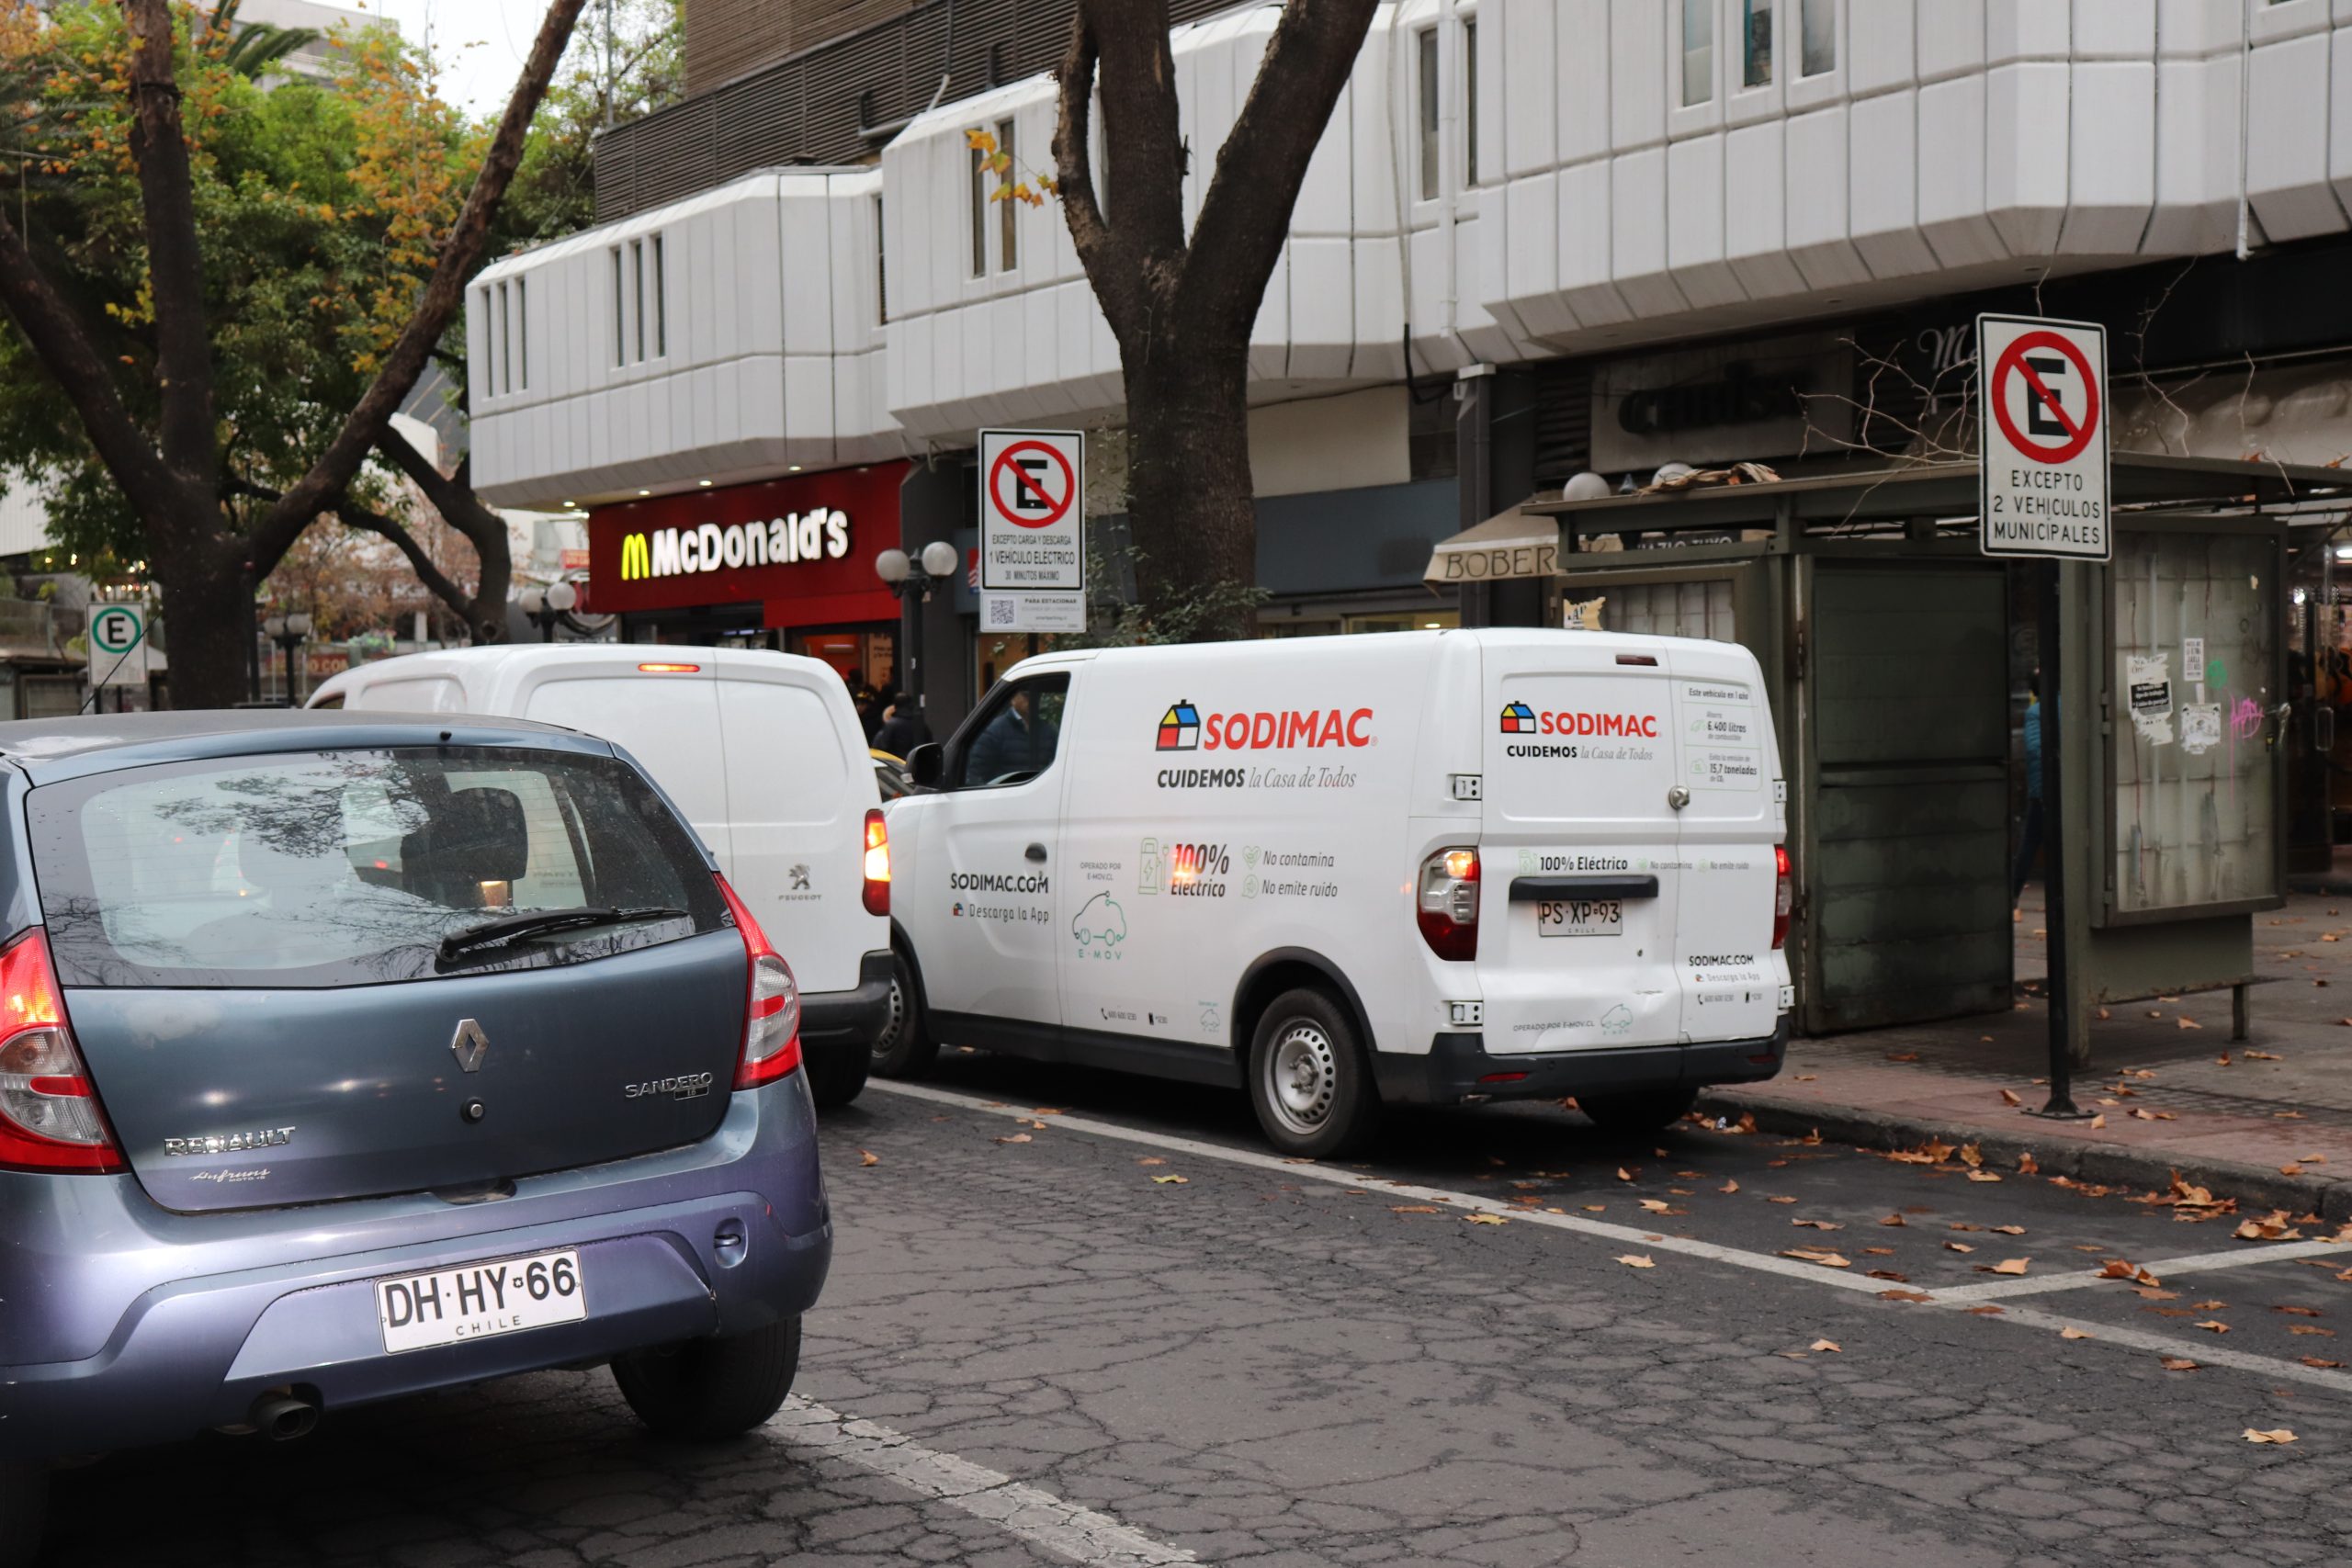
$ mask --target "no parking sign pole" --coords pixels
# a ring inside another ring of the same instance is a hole
[[[2084,1118],[2071,1098],[2072,998],[2068,974],[2064,846],[2066,835],[2061,739],[2062,562],[2070,559],[2105,562],[2112,554],[2105,330],[2097,324],[1985,314],[1977,318],[1980,452],[1980,547],[1987,556],[2041,558],[2038,644],[2041,667],[2041,790],[2043,806],[2049,1010],[2049,1099],[2039,1115],[2058,1119]]]
[[[1080,431],[983,430],[979,435],[982,632],[1064,632],[1084,630],[1084,436]]]

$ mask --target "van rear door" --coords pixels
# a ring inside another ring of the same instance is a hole
[[[1487,1049],[1495,1054],[1670,1044],[1683,1037],[1683,990],[1677,979],[1676,933],[1683,894],[1681,849],[1668,793],[1679,782],[1675,716],[1661,642],[1535,634],[1522,639],[1490,636],[1483,644],[1486,744],[1481,842],[1482,893],[1477,965]]]
[[[1678,640],[1668,644],[1679,778],[1690,794],[1679,816],[1683,886],[1679,906],[1677,980],[1681,991],[1684,1037],[1696,1042],[1762,1038],[1774,1031],[1779,1012],[1779,970],[1770,953],[1777,873],[1774,849],[1784,807],[1774,798],[1780,773],[1766,698],[1753,656],[1737,646]]]

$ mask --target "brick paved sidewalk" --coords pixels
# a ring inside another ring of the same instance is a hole
[[[2251,1201],[2319,1212],[2335,1221],[2352,1215],[2352,897],[2297,897],[2277,914],[2256,916],[2250,1040],[2232,1043],[2228,991],[2113,1006],[2091,1025],[2093,1067],[2075,1077],[2076,1104],[2099,1114],[2098,1123],[2048,1122],[2024,1113],[2046,1100],[2047,1024],[2038,983],[2045,971],[2038,889],[2030,888],[2018,929],[2019,1001],[2009,1013],[1795,1042],[1781,1077],[1767,1084],[1708,1097],[1716,1111],[1748,1111],[1776,1129],[1818,1125],[1826,1135],[1881,1147],[1963,1136],[2007,1157],[2032,1149],[2043,1169],[2097,1180],[2164,1185],[2170,1169]]]

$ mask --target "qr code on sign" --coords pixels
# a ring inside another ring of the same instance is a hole
[[[1016,604],[1009,598],[990,598],[988,606],[988,620],[990,626],[1010,627],[1013,626],[1017,617]]]

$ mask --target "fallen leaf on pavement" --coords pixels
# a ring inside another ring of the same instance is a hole
[[[2227,1310],[2229,1305],[2226,1302],[2217,1299],[2191,1303],[2194,1308],[2200,1311],[2210,1311]]]
[[[2013,1091],[2006,1089],[1999,1090],[2002,1100],[2008,1106],[2015,1107],[2022,1105],[2022,1099]]]
[[[1736,1179],[1731,1179],[1719,1190],[1722,1193],[1728,1194],[1736,1193],[1740,1190]]]
[[[2305,1356],[2298,1359],[2301,1363],[2318,1369],[2340,1369],[2345,1363],[2314,1356]]]
[[[2005,1309],[1999,1305],[1987,1303],[1965,1309],[1969,1315],[1998,1315],[2004,1314]]]
[[[1587,1204],[1582,1206],[1587,1213],[1603,1213],[1607,1207],[1603,1204]]]
[[[2030,1175],[2039,1173],[2039,1167],[2034,1156],[2029,1151],[2020,1156],[2018,1169],[2020,1174]]]
[[[1846,1269],[1851,1266],[1849,1260],[1834,1251],[1815,1248],[1796,1248],[1783,1251],[1781,1256],[1828,1268]]]
[[[1655,1265],[1654,1259],[1647,1256],[1628,1254],[1618,1256],[1615,1260],[1627,1267],[1645,1269],[1653,1269]]]
[[[1943,1245],[1946,1249],[1964,1254],[1971,1253],[1975,1249],[1972,1245],[1946,1240]]]
[[[2313,1317],[2325,1315],[2320,1309],[2301,1305],[2277,1305],[2272,1309],[2279,1313],[2293,1315]]]
[[[2177,1028],[2184,1030],[2201,1030],[2202,1025],[2187,1017],[2183,1016],[2177,1019]],[[2223,1058],[2223,1065],[2227,1065],[2226,1057]]]
[[[1635,1178],[1624,1168],[1621,1167],[1616,1169],[1616,1178],[1622,1181],[1631,1182]]]
[[[2068,1325],[2062,1327],[2061,1334],[2062,1338],[2071,1340],[2087,1339],[2095,1337],[2088,1333],[2072,1326]]]
[[[2143,1286],[2135,1286],[2135,1293],[2144,1300],[2153,1301],[2178,1300],[2178,1292]]]
[[[1917,1063],[1920,1059],[1919,1054],[1915,1052],[1905,1053],[1886,1053],[1884,1059],[1891,1062],[1904,1064]]]
[[[1433,1205],[1408,1205],[1404,1206],[1392,1206],[1392,1212],[1399,1213],[1436,1213],[1441,1212],[1440,1207]]]
[[[2319,1325],[2293,1325],[2289,1327],[2290,1334],[2301,1336],[2335,1337],[2333,1329]]]
[[[1908,1276],[1897,1271],[1886,1269],[1871,1269],[1867,1272],[1867,1277],[1899,1283],[1908,1283]]]
[[[1973,1168],[1981,1167],[1983,1163],[1983,1156],[1977,1145],[1972,1143],[1962,1145],[1958,1152],[1962,1163]]]
[[[1907,1223],[1899,1212],[1889,1213],[1877,1222],[1881,1226],[1900,1227],[1905,1226]]]
[[[2165,1357],[2160,1360],[2165,1371],[2181,1371],[2198,1370],[2199,1364],[2189,1359],[2176,1357]]]
[[[1991,1227],[1993,1233],[2012,1235],[2021,1235],[2027,1234],[2026,1226],[2013,1224],[2005,1224]]]
[[[1972,1223],[1962,1222],[1952,1222],[1947,1227],[1951,1230],[1962,1232],[1983,1232],[1985,1227]]]
[[[1180,1175],[1161,1175],[1153,1177],[1151,1180],[1156,1184],[1169,1185],[1173,1184],[1188,1184],[1188,1179]]]
[[[1799,1201],[1793,1196],[1771,1196],[1767,1198],[1767,1201],[1778,1204],[1792,1204]]]
[[[1651,1199],[1639,1201],[1642,1208],[1647,1212],[1664,1213],[1671,1211],[1671,1205],[1661,1200]]]
[[[2134,1269],[2132,1265],[2121,1258],[2111,1258],[2104,1261],[2098,1277],[2103,1279],[2130,1279],[2133,1277]]]
[[[2285,1210],[2278,1210],[2263,1218],[2244,1220],[2232,1233],[2233,1237],[2243,1239],[2278,1241],[2301,1239],[2302,1233],[2294,1227]]]
[[[994,1140],[997,1144],[1026,1144],[1032,1141],[1032,1134],[1025,1133],[1022,1133],[1008,1136],[999,1137]]]
[[[1488,1213],[1474,1213],[1464,1216],[1467,1223],[1489,1225],[1501,1225],[1509,1223],[1503,1215]]]
[[[2248,1061],[2255,1060],[2276,1061],[2284,1059],[2278,1055],[2250,1048],[2246,1048],[2240,1054]]]
[[[1991,1271],[1997,1274],[2014,1276],[2021,1276],[2027,1273],[2030,1259],[2027,1258],[2020,1258],[2005,1260],[1992,1267]]]
[[[1818,1075],[1811,1074],[1798,1074],[1793,1076],[1792,1080],[1797,1082],[1816,1081]]]
[[[1814,1219],[1792,1219],[1791,1223],[1792,1226],[1826,1231],[1836,1231],[1843,1228],[1842,1224]]]
[[[1842,1347],[1836,1342],[1826,1338],[1818,1338],[1808,1347],[1810,1350],[1817,1352],[1841,1352]]]
[[[1881,1247],[1865,1247],[1859,1249],[1865,1254],[1875,1256],[1894,1256],[1894,1248]]]
[[[1136,1161],[1139,1166],[1148,1167],[1158,1167],[1165,1164],[1165,1160],[1158,1156],[1144,1156]]]
[[[1926,1303],[1933,1299],[1928,1293],[1916,1291],[1897,1290],[1888,1290],[1878,1292],[1879,1299],[1907,1303]]]
[[[2302,1173],[2303,1168],[2301,1164],[2291,1162],[2278,1168],[2280,1175],[2287,1176],[2295,1176]]]
[[[2292,1430],[2283,1427],[2267,1430],[2263,1430],[2248,1427],[2242,1434],[2245,1440],[2254,1443],[2284,1445],[2297,1441],[2297,1436]]]
[[[2104,1127],[2106,1119],[2103,1113],[2094,1115],[2089,1121],[2087,1126],[2094,1131]]]
[[[860,1153],[861,1157],[860,1166],[870,1168],[879,1164],[879,1157],[871,1152],[861,1148]]]
[[[1967,1179],[1973,1182],[1984,1183],[1997,1183],[2003,1179],[1994,1172],[1981,1169],[1972,1169],[1967,1174]]]
[[[2207,1320],[2196,1323],[2192,1325],[2197,1329],[2221,1334],[2230,1333],[2230,1326],[2224,1323],[2215,1320]]]

